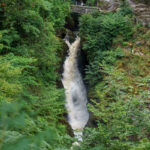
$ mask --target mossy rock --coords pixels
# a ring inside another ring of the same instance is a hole
[[[66,23],[65,27],[68,29],[73,30],[75,27],[75,22],[72,16],[70,15],[66,17]]]
[[[150,5],[150,1],[148,0],[132,0],[133,2],[138,3],[143,3],[149,5]]]
[[[115,0],[111,1],[101,0],[102,1],[98,2],[98,7],[99,7],[103,10],[117,10],[115,9],[119,8],[120,4],[120,1],[119,0]]]
[[[74,42],[76,37],[75,33],[70,30],[67,30],[67,33],[69,37],[69,41],[70,43]]]
[[[65,28],[62,28],[58,30],[57,29],[56,34],[57,36],[62,39],[64,38],[67,32]]]

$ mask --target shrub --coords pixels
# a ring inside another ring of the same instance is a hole
[[[131,39],[133,32],[132,28],[132,24],[129,18],[123,16],[123,15],[119,13],[111,14],[112,13],[105,15],[92,15],[94,16],[88,15],[83,15],[80,19],[80,30],[81,36],[84,41],[83,45],[83,49],[87,52],[87,56],[89,63],[88,67],[87,68],[87,76],[91,76],[89,77],[85,77],[88,79],[90,78],[90,79],[94,78],[95,82],[100,79],[101,79],[101,75],[96,73],[100,71],[98,71],[100,69],[98,64],[102,63],[105,60],[107,64],[106,56],[105,58],[106,51],[109,51],[111,48],[114,40],[119,36],[121,37],[123,41],[127,41],[127,40]],[[113,53],[110,53],[109,53],[108,57],[112,57],[113,57]],[[97,64],[97,67],[95,68],[93,68],[94,64]],[[88,73],[93,72],[93,77]],[[97,74],[97,78],[94,74],[94,71],[96,75]],[[94,70],[97,68],[97,71]]]
[[[138,94],[134,93],[135,87],[132,86],[130,79],[126,74],[120,71],[114,67],[109,68],[106,64],[103,68],[105,75],[106,75],[104,81],[100,83],[98,83],[95,89],[95,98],[99,100],[99,101],[92,100],[93,104],[89,104],[89,109],[93,113],[98,124],[98,128],[92,129],[88,129],[85,133],[85,139],[83,143],[82,149],[99,149],[106,150],[104,149],[116,150],[114,149],[123,150],[136,149],[137,146],[140,149],[144,149],[148,150],[150,143],[149,137],[150,129],[150,123],[149,119],[150,115],[150,111],[148,107],[149,103],[149,93],[148,88],[149,76],[143,80],[141,77],[137,82],[138,86],[142,84],[143,89],[139,87],[139,91]]]

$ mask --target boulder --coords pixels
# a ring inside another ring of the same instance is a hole
[[[100,7],[102,11],[103,10],[112,11],[117,9],[117,7],[118,9],[120,5],[120,1],[118,0],[102,0],[98,2],[98,7]]]

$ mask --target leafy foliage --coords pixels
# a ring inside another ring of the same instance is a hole
[[[0,150],[21,150],[25,149],[42,150],[67,149],[70,145],[70,137],[67,136],[66,125],[64,115],[65,111],[64,106],[64,91],[55,86],[59,76],[57,70],[60,65],[60,59],[57,54],[61,51],[61,43],[57,37],[55,32],[63,27],[65,23],[65,18],[69,12],[69,3],[62,0],[24,0],[20,1],[16,0],[2,0],[0,3],[0,47]]]
[[[89,62],[89,64],[86,78],[89,79],[90,77],[90,79],[94,78],[95,81],[92,81],[93,85],[94,84],[99,80],[101,79],[101,75],[100,74],[98,75],[97,73],[99,69],[100,71],[99,64],[99,63],[103,63],[102,62],[105,57],[106,51],[110,50],[112,45],[114,41],[118,36],[125,40],[125,41],[130,39],[132,35],[133,31],[132,30],[132,24],[129,18],[125,17],[120,13],[111,14],[111,13],[107,15],[101,15],[93,14],[93,16],[87,14],[82,16],[80,20],[80,32],[82,37],[85,41],[83,45],[83,49],[86,51]],[[93,76],[90,75],[92,75],[91,73],[93,72],[97,74],[96,77],[93,73]],[[93,65],[98,67],[95,67],[94,66],[95,70],[97,68],[97,72],[93,69]]]
[[[95,89],[96,91],[95,99],[99,99],[99,101],[92,100],[94,105],[89,105],[90,110],[92,111],[96,119],[98,124],[98,128],[94,129],[88,129],[85,134],[85,141],[83,144],[83,149],[89,149],[95,147],[95,149],[110,149],[114,150],[115,149],[120,149],[118,150],[125,149],[125,150],[132,149],[136,149],[137,146],[140,149],[149,149],[149,145],[150,141],[149,140],[150,126],[149,117],[150,111],[148,106],[149,104],[149,93],[148,88],[149,76],[143,79],[141,78],[137,79],[135,84],[137,84],[139,92],[137,93],[135,92],[136,88],[131,84],[133,84],[130,78],[126,74],[125,72],[120,71],[116,68],[112,67],[111,68],[106,65],[103,69],[107,75],[104,81],[100,83],[98,83]],[[139,86],[142,85],[143,89]]]
[[[65,120],[64,97],[64,90],[57,87],[57,82],[59,78],[58,70],[62,58],[60,57],[62,44],[55,32],[62,29],[65,23],[65,18],[69,12],[69,2],[62,0],[24,0],[20,1],[16,0],[1,0],[0,5],[0,150],[65,150],[70,149],[73,139],[68,135],[67,124]],[[103,14],[96,12],[92,15],[86,14],[80,18],[80,35],[82,39],[83,49],[87,56],[89,63],[86,68],[86,79],[90,85],[89,95],[90,99],[89,110],[93,113],[93,117],[97,128],[86,128],[81,147],[75,146],[74,149],[89,150],[138,150],[150,150],[150,134],[149,83],[150,79],[149,62],[149,45],[150,32],[146,29],[138,25],[136,27],[132,22],[132,11],[128,6],[126,2],[121,7],[120,12]],[[86,1],[93,6],[97,1]]]
[[[89,110],[93,113],[94,126],[85,130],[84,140],[79,149],[84,150],[88,149],[91,150],[132,150],[141,149],[148,150],[150,147],[150,140],[149,138],[150,130],[149,113],[150,115],[149,100],[149,82],[150,78],[149,73],[149,67],[148,63],[149,59],[149,44],[148,40],[149,34],[149,29],[148,29],[134,25],[130,22],[129,14],[123,13],[125,9],[115,14],[108,14],[102,18],[100,14],[94,14],[93,16],[87,15],[82,16],[81,21],[81,33],[83,40],[83,47],[88,56],[89,64],[86,71],[86,80],[90,83],[89,96],[90,97]]]

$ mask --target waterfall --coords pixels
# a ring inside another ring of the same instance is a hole
[[[72,128],[75,136],[78,140],[79,142],[82,141],[82,132],[89,118],[89,114],[87,108],[87,98],[86,89],[83,82],[82,77],[79,71],[78,66],[77,60],[77,56],[80,46],[80,39],[78,36],[74,42],[75,43],[70,44],[69,41],[66,40],[66,42],[69,48],[69,55],[66,59],[64,63],[64,69],[62,82],[65,89],[66,101],[66,108],[68,112],[68,121]]]

